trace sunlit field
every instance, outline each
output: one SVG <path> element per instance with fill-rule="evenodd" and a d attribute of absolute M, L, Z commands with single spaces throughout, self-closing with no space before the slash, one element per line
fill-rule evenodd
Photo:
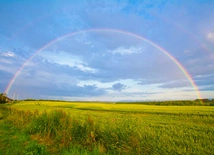
<path fill-rule="evenodd" d="M 204 106 L 160 106 L 150 105 L 130 104 L 117 104 L 113 102 L 102 102 L 93 102 L 95 103 L 87 102 L 61 102 L 41 101 L 23 101 L 13 105 L 13 107 L 22 110 L 38 110 L 39 112 L 48 111 L 55 109 L 62 109 L 69 112 L 73 112 L 72 113 L 77 111 L 80 112 L 80 110 L 89 110 L 86 112 L 92 112 L 97 111 L 98 113 L 102 111 L 105 112 L 118 112 L 120 113 L 125 112 L 134 113 L 134 114 L 138 113 L 159 114 L 178 114 L 207 115 L 214 115 L 214 106 L 208 106 L 210 107 Z"/>
<path fill-rule="evenodd" d="M 150 105 L 128 104 L 101 103 L 63 102 L 39 101 L 24 101 L 6 106 L 1 106 L 1 131 L 1 142 L 0 153 L 5 154 L 15 152 L 18 154 L 30 153 L 37 154 L 214 154 L 214 106 L 160 106 Z M 4 130 L 13 128 L 13 134 L 11 130 Z M 12 137 L 6 137 L 9 133 Z"/>

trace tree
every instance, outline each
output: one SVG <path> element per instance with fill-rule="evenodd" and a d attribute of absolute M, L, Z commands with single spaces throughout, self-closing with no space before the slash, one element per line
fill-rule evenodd
<path fill-rule="evenodd" d="M 6 94 L 7 93 L 0 93 L 0 104 L 6 103 L 10 101 L 12 100 L 8 98 Z"/>

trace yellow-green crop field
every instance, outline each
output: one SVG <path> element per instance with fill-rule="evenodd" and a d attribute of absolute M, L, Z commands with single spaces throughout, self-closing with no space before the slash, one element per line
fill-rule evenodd
<path fill-rule="evenodd" d="M 33 101 L 24 101 L 14 104 L 1 106 L 1 117 L 0 124 L 4 124 L 0 129 L 0 142 L 2 145 L 0 148 L 0 154 L 8 154 L 12 153 L 19 154 L 62 154 L 162 154 L 214 154 L 214 106 L 159 106 L 151 105 L 129 104 L 98 103 L 68 102 Z M 23 137 L 17 136 L 19 132 Z M 10 138 L 15 136 L 19 138 Z M 11 129 L 6 131 L 9 127 Z M 19 149 L 16 148 L 18 144 Z"/>

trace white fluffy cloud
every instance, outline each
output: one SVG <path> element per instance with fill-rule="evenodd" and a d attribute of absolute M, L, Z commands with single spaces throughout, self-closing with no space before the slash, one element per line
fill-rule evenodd
<path fill-rule="evenodd" d="M 108 51 L 114 54 L 118 53 L 122 55 L 128 54 L 139 53 L 143 52 L 143 49 L 140 47 L 136 47 L 132 46 L 128 48 L 123 47 L 119 47 L 113 50 L 110 50 Z"/>
<path fill-rule="evenodd" d="M 2 52 L 1 56 L 2 55 L 6 57 L 14 57 L 16 55 L 12 52 L 8 51 L 6 52 Z"/>
<path fill-rule="evenodd" d="M 209 34 L 208 32 L 207 39 L 214 42 L 214 32 L 210 32 Z"/>

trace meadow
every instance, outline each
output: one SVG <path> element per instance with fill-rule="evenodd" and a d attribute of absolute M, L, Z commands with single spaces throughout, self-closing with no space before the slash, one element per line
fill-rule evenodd
<path fill-rule="evenodd" d="M 201 154 L 214 154 L 214 106 L 160 106 L 154 105 L 105 103 L 63 102 L 41 101 L 23 101 L 11 104 L 0 105 L 0 154 L 72 154 L 76 155 L 81 154 L 134 154 Z"/>

